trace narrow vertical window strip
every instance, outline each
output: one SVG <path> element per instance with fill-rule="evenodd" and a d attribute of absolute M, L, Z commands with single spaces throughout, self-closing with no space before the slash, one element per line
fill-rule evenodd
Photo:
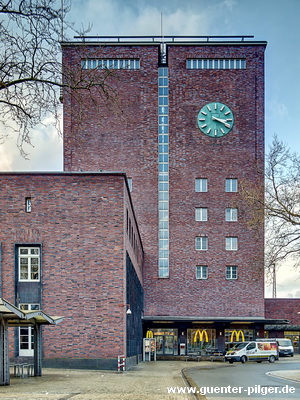
<path fill-rule="evenodd" d="M 169 278 L 169 145 L 168 147 L 169 141 L 168 95 L 168 70 L 165 66 L 158 69 L 158 151 L 158 194 L 159 199 L 158 203 L 159 217 L 158 240 L 159 253 L 158 268 L 158 274 L 159 278 Z"/>

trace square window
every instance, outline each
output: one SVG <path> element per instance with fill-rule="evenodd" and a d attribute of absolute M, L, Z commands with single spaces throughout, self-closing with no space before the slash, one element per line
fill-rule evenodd
<path fill-rule="evenodd" d="M 207 192 L 208 185 L 207 182 L 207 178 L 196 178 L 195 181 L 195 191 L 198 192 Z"/>
<path fill-rule="evenodd" d="M 196 237 L 196 250 L 207 250 L 208 248 L 208 237 L 206 236 L 198 236 L 200 237 Z"/>
<path fill-rule="evenodd" d="M 233 280 L 237 279 L 237 266 L 226 266 L 226 279 Z"/>
<path fill-rule="evenodd" d="M 225 186 L 225 191 L 228 192 L 237 192 L 237 187 L 238 181 L 239 180 L 235 179 L 229 178 L 231 179 L 226 179 Z"/>
<path fill-rule="evenodd" d="M 226 208 L 225 213 L 225 220 L 228 222 L 236 222 L 238 219 L 238 209 L 236 208 Z"/>
<path fill-rule="evenodd" d="M 207 221 L 208 219 L 208 209 L 206 208 L 199 207 L 195 208 L 195 220 L 198 221 Z"/>
<path fill-rule="evenodd" d="M 238 250 L 238 238 L 236 237 L 226 237 L 226 250 L 234 251 Z"/>
<path fill-rule="evenodd" d="M 207 279 L 208 277 L 208 267 L 205 265 L 199 265 L 197 266 L 196 267 L 196 279 Z"/>

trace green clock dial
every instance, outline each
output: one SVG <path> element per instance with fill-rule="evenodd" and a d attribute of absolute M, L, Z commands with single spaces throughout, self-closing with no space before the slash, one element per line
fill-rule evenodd
<path fill-rule="evenodd" d="M 215 103 L 210 103 L 201 108 L 198 114 L 198 126 L 201 131 L 205 134 L 211 137 L 222 137 L 229 133 L 233 126 L 234 122 L 234 118 L 233 113 L 230 108 L 226 105 L 218 102 L 213 102 Z"/>

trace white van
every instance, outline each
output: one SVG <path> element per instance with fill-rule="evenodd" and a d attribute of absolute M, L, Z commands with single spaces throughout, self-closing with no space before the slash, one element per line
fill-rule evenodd
<path fill-rule="evenodd" d="M 269 338 L 267 339 L 258 339 L 258 341 L 276 341 L 278 345 L 279 356 L 289 356 L 293 357 L 294 355 L 294 350 L 293 345 L 290 339 L 286 338 Z"/>
<path fill-rule="evenodd" d="M 263 361 L 268 361 L 272 363 L 278 360 L 278 346 L 276 341 L 265 341 L 261 342 L 257 341 L 252 341 L 248 342 L 239 342 L 228 351 L 225 356 L 225 361 L 228 361 L 230 363 L 236 362 L 240 362 L 244 363 L 247 361 L 255 361 L 259 363 Z"/>

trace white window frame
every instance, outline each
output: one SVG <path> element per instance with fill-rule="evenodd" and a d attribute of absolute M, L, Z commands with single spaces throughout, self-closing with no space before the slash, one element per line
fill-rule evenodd
<path fill-rule="evenodd" d="M 207 192 L 208 190 L 208 179 L 206 178 L 196 178 L 195 181 L 195 192 Z"/>
<path fill-rule="evenodd" d="M 20 282 L 40 282 L 40 264 L 41 250 L 39 246 L 18 246 L 18 277 Z M 27 271 L 27 278 L 21 277 L 21 273 L 23 274 L 21 263 L 25 263 L 22 265 L 26 266 L 26 262 L 23 260 L 27 260 Z M 33 260 L 37 260 L 37 265 L 33 262 Z M 38 274 L 36 278 L 33 278 L 34 274 Z M 37 271 L 34 271 L 36 265 L 37 267 Z M 23 253 L 26 249 L 27 253 Z"/>
<path fill-rule="evenodd" d="M 197 265 L 196 268 L 196 279 L 200 280 L 204 280 L 208 279 L 208 266 L 206 265 Z"/>
<path fill-rule="evenodd" d="M 32 210 L 32 201 L 31 197 L 26 197 L 25 200 L 25 211 L 26 213 L 30 213 Z"/>
<path fill-rule="evenodd" d="M 225 191 L 229 193 L 230 192 L 237 192 L 238 190 L 238 180 L 235 178 L 227 178 L 225 182 Z"/>
<path fill-rule="evenodd" d="M 237 266 L 226 266 L 226 279 L 229 280 L 237 280 L 238 276 Z"/>
<path fill-rule="evenodd" d="M 233 208 L 228 207 L 225 211 L 225 221 L 228 222 L 237 222 L 238 220 L 238 210 L 237 208 Z"/>
<path fill-rule="evenodd" d="M 225 242 L 225 246 L 226 250 L 231 251 L 237 251 L 238 249 L 238 237 L 226 237 Z"/>
<path fill-rule="evenodd" d="M 204 222 L 208 220 L 208 208 L 206 207 L 196 207 L 195 210 L 195 221 L 199 221 Z"/>
<path fill-rule="evenodd" d="M 30 357 L 34 356 L 34 352 L 33 331 L 34 328 L 30 326 L 25 326 L 23 327 L 19 327 L 19 356 Z M 21 310 L 40 310 L 40 305 L 36 303 L 37 304 L 29 304 L 23 303 L 18 305 Z M 21 348 L 22 336 L 24 336 L 27 340 L 25 343 L 29 344 L 25 348 Z"/>
<path fill-rule="evenodd" d="M 195 239 L 195 246 L 196 250 L 203 251 L 209 250 L 208 249 L 208 237 L 206 236 L 197 236 Z"/>

